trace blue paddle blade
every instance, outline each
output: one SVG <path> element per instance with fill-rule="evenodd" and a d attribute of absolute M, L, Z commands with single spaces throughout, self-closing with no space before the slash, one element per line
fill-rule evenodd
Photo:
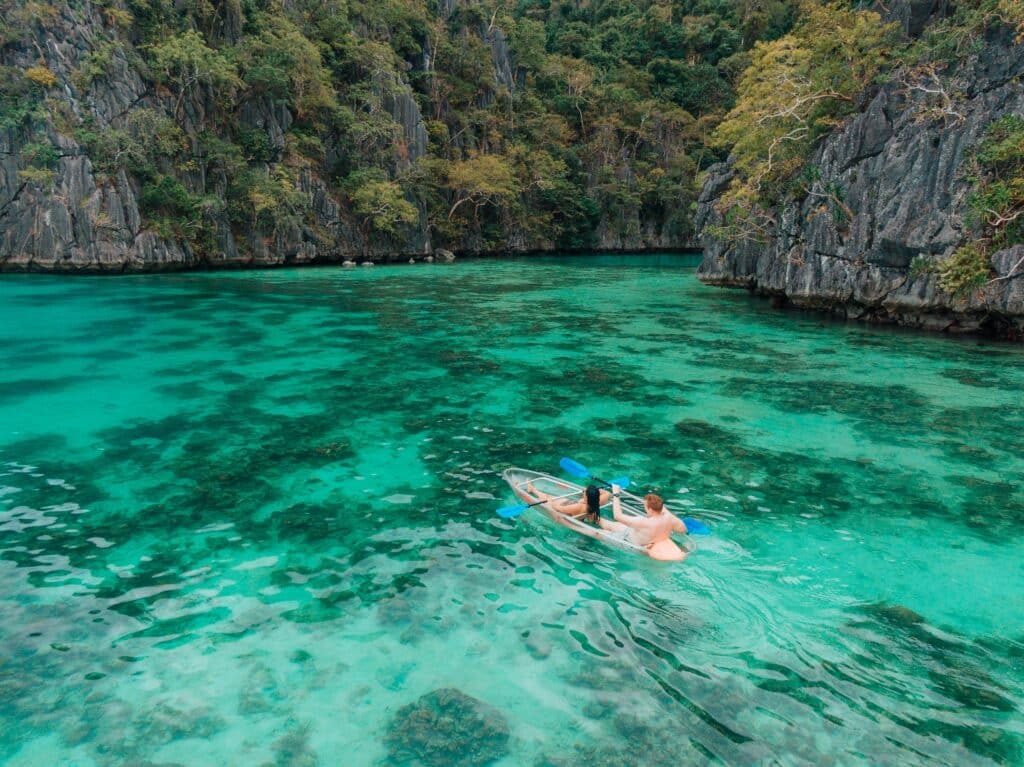
<path fill-rule="evenodd" d="M 559 462 L 562 469 L 574 476 L 581 478 L 589 478 L 590 474 L 586 467 L 567 457 L 563 457 Z"/>
<path fill-rule="evenodd" d="M 622 489 L 627 489 L 630 485 L 630 481 L 628 477 L 623 476 L 623 477 L 614 478 L 607 483 L 610 485 L 618 485 Z"/>
<path fill-rule="evenodd" d="M 502 507 L 497 510 L 497 514 L 503 518 L 513 518 L 519 515 L 529 507 L 525 504 L 520 504 L 518 505 Z"/>
<path fill-rule="evenodd" d="M 684 518 L 683 521 L 687 528 L 689 534 L 696 535 L 709 535 L 711 532 L 710 528 L 698 520 L 691 518 Z"/>

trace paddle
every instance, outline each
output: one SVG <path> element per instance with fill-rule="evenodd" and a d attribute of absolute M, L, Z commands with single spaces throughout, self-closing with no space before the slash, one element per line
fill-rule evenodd
<path fill-rule="evenodd" d="M 687 528 L 688 534 L 697 535 L 711 535 L 711 529 L 703 523 L 698 520 L 691 518 L 683 518 L 682 520 Z"/>
<path fill-rule="evenodd" d="M 601 479 L 591 474 L 587 468 L 575 461 L 567 457 L 563 457 L 559 462 L 561 467 L 568 473 L 576 477 L 590 479 L 609 487 L 614 484 L 618 485 L 623 489 L 628 488 L 630 483 L 628 477 L 622 477 L 614 479 L 609 482 Z"/>
<path fill-rule="evenodd" d="M 545 503 L 552 500 L 557 500 L 567 498 L 579 494 L 579 489 L 565 495 L 552 498 L 543 499 L 529 504 L 521 504 L 504 507 L 497 509 L 496 513 L 503 518 L 513 518 L 518 516 L 523 513 L 526 509 Z"/>
<path fill-rule="evenodd" d="M 560 461 L 560 466 L 567 472 L 575 476 L 583 478 L 591 478 L 606 485 L 619 484 L 621 488 L 625 489 L 629 484 L 622 484 L 620 480 L 615 480 L 611 483 L 607 483 L 592 475 L 586 467 L 579 463 L 567 457 L 563 457 Z M 686 526 L 689 534 L 698 535 L 709 535 L 711 532 L 710 528 L 698 520 L 691 518 L 683 518 L 682 521 Z"/>

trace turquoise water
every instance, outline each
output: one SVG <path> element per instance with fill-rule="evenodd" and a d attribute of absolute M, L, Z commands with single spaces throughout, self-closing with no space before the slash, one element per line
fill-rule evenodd
<path fill-rule="evenodd" d="M 558 260 L 92 279 L 6 275 L 0 282 L 0 762 L 10 765 L 377 765 L 402 763 L 401 740 L 459 728 L 461 717 L 409 717 L 408 705 L 438 688 L 454 688 L 487 704 L 495 750 L 456 754 L 474 733 L 452 733 L 423 764 L 572 765 L 1024 765 L 1024 440 L 1024 353 L 1020 348 L 893 332 L 777 312 L 743 294 L 700 286 L 691 269 L 653 262 Z M 683 566 L 652 563 L 553 527 L 537 513 L 502 521 L 493 510 L 514 500 L 497 473 L 512 464 L 555 473 L 562 454 L 665 495 L 674 507 L 715 527 Z"/>

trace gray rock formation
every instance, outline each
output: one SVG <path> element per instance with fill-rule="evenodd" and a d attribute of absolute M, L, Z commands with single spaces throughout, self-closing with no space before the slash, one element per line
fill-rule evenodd
<path fill-rule="evenodd" d="M 513 68 L 511 54 L 505 34 L 499 27 L 492 27 L 484 30 L 485 39 L 489 46 L 497 84 L 511 92 L 515 91 L 517 83 Z"/>
<path fill-rule="evenodd" d="M 428 136 L 421 110 L 407 85 L 398 94 L 389 94 L 384 97 L 384 104 L 393 118 L 402 128 L 404 140 L 397 154 L 397 165 L 400 170 L 407 168 L 417 160 L 425 155 L 427 151 Z"/>
<path fill-rule="evenodd" d="M 31 67 L 46 67 L 57 80 L 45 93 L 47 119 L 34 131 L 0 127 L 0 271 L 118 272 L 266 266 L 320 262 L 406 261 L 434 252 L 425 206 L 420 202 L 420 220 L 392 235 L 372 234 L 351 210 L 335 175 L 352 147 L 324 146 L 324 163 L 314 162 L 288 173 L 304 200 L 299 223 L 285 223 L 270 232 L 211 206 L 201 224 L 210 236 L 200 246 L 147 218 L 143 180 L 123 170 L 109 170 L 100 154 L 90 156 L 90 143 L 76 130 L 85 124 L 95 134 L 125 129 L 129 120 L 140 108 L 175 120 L 195 155 L 201 154 L 202 136 L 226 122 L 255 137 L 260 147 L 249 166 L 273 174 L 283 166 L 295 117 L 284 103 L 243 93 L 230 115 L 204 86 L 194 86 L 179 104 L 166 89 L 157 87 L 129 33 L 105 21 L 106 4 L 56 4 L 57 18 L 35 26 L 25 39 L 0 46 L 0 65 L 21 72 Z M 395 122 L 392 175 L 397 177 L 429 152 L 428 132 L 408 76 L 379 83 L 380 108 Z M 626 231 L 604 219 L 592 233 L 595 246 L 604 249 L 672 248 L 689 245 L 689 216 L 681 229 L 668 213 L 642 217 L 634 210 Z M 493 100 L 498 90 L 513 91 L 522 84 L 505 33 L 492 24 L 479 32 L 491 53 L 494 88 L 480 97 Z M 223 198 L 228 183 L 201 163 L 190 169 L 161 168 L 159 172 L 173 175 L 189 194 L 210 199 Z M 531 236 L 508 218 L 501 247 L 516 252 L 553 249 L 554 244 Z M 57 155 L 47 173 L 28 174 L 32 144 L 53 146 Z M 238 40 L 243 26 L 240 6 L 229 4 L 223 10 L 225 39 Z M 85 81 L 81 75 L 100 50 L 110 52 L 102 74 Z M 483 248 L 478 235 L 468 234 L 461 243 L 444 243 L 458 252 L 473 252 Z M 456 0 L 438 3 L 442 17 L 456 13 Z M 425 49 L 419 64 L 426 70 L 432 65 Z"/>
<path fill-rule="evenodd" d="M 993 121 L 1007 114 L 1024 114 L 1024 91 L 1018 79 L 1024 74 L 1024 45 L 1013 45 L 1009 34 L 988 41 L 983 50 L 954 76 L 967 87 L 957 109 L 963 118 L 930 119 L 923 97 L 894 82 L 883 87 L 860 112 L 820 143 L 810 161 L 821 173 L 813 189 L 841 188 L 843 200 L 854 214 L 851 220 L 838 220 L 823 209 L 821 198 L 789 199 L 775 211 L 775 223 L 766 243 L 729 243 L 705 233 L 701 240 L 706 254 L 697 276 L 708 284 L 749 289 L 797 307 L 825 310 L 841 316 L 953 332 L 985 332 L 1019 338 L 1024 331 L 1024 265 L 1019 265 L 1021 246 L 997 253 L 992 257 L 993 281 L 967 295 L 950 295 L 941 290 L 933 273 L 911 274 L 911 261 L 920 256 L 932 264 L 952 254 L 968 237 L 962 227 L 971 183 L 965 176 L 965 158 Z M 711 168 L 699 198 L 696 226 L 704 231 L 721 220 L 715 204 L 732 177 L 728 163 Z M 907 6 L 906 26 L 920 26 L 922 11 L 913 4 Z M 1010 277 L 1016 264 L 1018 277 Z"/>

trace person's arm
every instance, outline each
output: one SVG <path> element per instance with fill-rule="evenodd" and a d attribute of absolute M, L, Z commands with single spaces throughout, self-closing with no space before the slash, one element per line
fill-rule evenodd
<path fill-rule="evenodd" d="M 612 502 L 613 520 L 631 527 L 635 526 L 633 518 L 622 513 L 620 495 L 622 490 L 618 485 L 612 484 Z"/>
<path fill-rule="evenodd" d="M 645 519 L 641 517 L 637 517 L 630 515 L 625 515 L 622 511 L 620 498 L 621 488 L 617 485 L 612 484 L 612 507 L 614 520 L 631 528 L 638 529 L 644 528 Z"/>
<path fill-rule="evenodd" d="M 605 489 L 601 489 L 599 497 L 599 505 L 604 506 L 611 500 L 612 496 L 611 492 Z"/>
<path fill-rule="evenodd" d="M 677 517 L 673 516 L 674 520 L 673 527 L 673 531 L 679 533 L 684 534 L 688 534 L 688 530 L 684 522 Z"/>

